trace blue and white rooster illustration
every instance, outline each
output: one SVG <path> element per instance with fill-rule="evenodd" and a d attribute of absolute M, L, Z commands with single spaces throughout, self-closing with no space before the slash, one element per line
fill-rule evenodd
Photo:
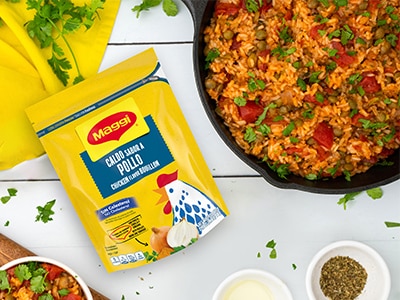
<path fill-rule="evenodd" d="M 200 238 L 208 232 L 227 215 L 218 207 L 218 205 L 203 193 L 191 185 L 178 179 L 178 170 L 170 174 L 162 174 L 158 176 L 157 181 L 159 189 L 155 190 L 158 193 L 162 195 L 157 204 L 166 203 L 162 211 L 166 214 L 173 213 L 173 221 L 172 225 L 179 223 L 183 219 L 197 226 Z"/>

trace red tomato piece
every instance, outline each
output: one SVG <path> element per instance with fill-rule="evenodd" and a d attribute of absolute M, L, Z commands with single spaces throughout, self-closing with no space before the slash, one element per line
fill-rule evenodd
<path fill-rule="evenodd" d="M 355 114 L 352 118 L 352 122 L 351 120 L 352 125 L 359 127 L 363 126 L 362 125 L 360 121 L 359 123 L 359 119 L 364 119 L 365 117 L 359 113 Z"/>
<path fill-rule="evenodd" d="M 396 45 L 395 49 L 398 51 L 400 51 L 400 32 L 398 35 L 397 33 L 397 38 Z"/>
<path fill-rule="evenodd" d="M 221 1 L 217 1 L 215 7 L 214 12 L 216 16 L 223 15 L 233 15 L 237 14 L 240 8 L 240 6 L 236 5 L 236 4 L 220 2 Z"/>
<path fill-rule="evenodd" d="M 237 40 L 237 36 L 234 36 L 233 40 L 232 38 L 232 43 L 230 47 L 230 50 L 236 50 L 240 48 L 241 44 L 241 42 Z"/>
<path fill-rule="evenodd" d="M 246 105 L 244 106 L 239 106 L 239 113 L 242 119 L 244 120 L 248 123 L 252 123 L 256 121 L 259 115 L 263 113 L 263 107 L 257 104 L 253 101 L 247 101 Z"/>
<path fill-rule="evenodd" d="M 324 160 L 328 158 L 330 154 L 328 150 L 327 152 L 323 147 L 319 146 L 316 147 L 316 148 L 318 156 L 318 157 L 320 160 Z"/>
<path fill-rule="evenodd" d="M 372 12 L 377 9 L 378 5 L 380 4 L 381 0 L 368 0 L 368 11 L 371 12 Z"/>
<path fill-rule="evenodd" d="M 315 140 L 316 140 L 318 144 L 326 148 L 326 149 L 330 149 L 331 148 L 333 144 L 334 136 L 333 130 L 330 125 L 329 126 L 326 122 L 322 122 L 317 125 L 317 126 L 313 134 L 314 141 Z"/>
<path fill-rule="evenodd" d="M 319 106 L 324 106 L 329 104 L 329 102 L 325 97 L 323 102 L 321 102 L 317 100 L 315 95 L 310 95 L 308 94 L 304 96 L 304 101 L 307 102 L 315 104 Z"/>
<path fill-rule="evenodd" d="M 359 85 L 363 88 L 366 93 L 375 93 L 381 90 L 381 87 L 377 81 L 375 76 L 363 75 L 363 79 L 360 81 Z"/>
<path fill-rule="evenodd" d="M 57 266 L 51 264 L 43 263 L 42 265 L 44 269 L 48 272 L 47 278 L 50 280 L 53 280 L 59 276 L 64 270 L 61 268 Z"/>
<path fill-rule="evenodd" d="M 345 53 L 340 53 L 338 52 L 337 56 L 332 57 L 332 58 L 339 66 L 343 68 L 348 66 L 355 62 L 355 57 L 351 56 L 348 54 L 344 52 Z"/>
<path fill-rule="evenodd" d="M 314 40 L 319 38 L 320 37 L 321 37 L 319 33 L 319 30 L 323 30 L 324 26 L 323 24 L 318 24 L 320 25 L 316 25 L 311 28 L 310 33 L 311 38 L 315 39 Z"/>
<path fill-rule="evenodd" d="M 301 155 L 303 152 L 303 148 L 298 148 L 300 147 L 291 146 L 293 147 L 289 147 L 285 149 L 286 153 L 290 155 L 295 154 L 295 153 Z"/>

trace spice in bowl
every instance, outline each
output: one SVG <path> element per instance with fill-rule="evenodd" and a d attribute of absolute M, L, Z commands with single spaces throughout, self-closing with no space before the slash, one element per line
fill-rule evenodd
<path fill-rule="evenodd" d="M 336 256 L 329 259 L 323 266 L 321 270 L 320 282 L 320 286 L 325 296 L 332 300 L 353 300 L 360 295 L 364 288 L 365 287 L 368 275 L 364 267 L 357 261 L 347 256 Z"/>

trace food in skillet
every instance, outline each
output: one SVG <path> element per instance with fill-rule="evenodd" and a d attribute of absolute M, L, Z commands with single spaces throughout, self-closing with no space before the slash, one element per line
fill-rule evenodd
<path fill-rule="evenodd" d="M 84 300 L 86 298 L 77 280 L 63 269 L 53 264 L 31 261 L 32 262 L 22 263 L 6 270 L 0 270 L 0 300 L 53 300 L 57 299 L 64 300 Z"/>
<path fill-rule="evenodd" d="M 208 72 L 205 82 L 206 91 L 217 103 L 217 112 L 223 119 L 235 140 L 246 153 L 253 155 L 266 163 L 282 177 L 292 173 L 312 180 L 330 177 L 344 176 L 348 181 L 354 174 L 363 173 L 377 163 L 391 163 L 385 160 L 400 147 L 400 5 L 398 0 L 274 0 L 237 0 L 233 1 L 217 1 L 212 19 L 204 31 L 206 65 Z"/>

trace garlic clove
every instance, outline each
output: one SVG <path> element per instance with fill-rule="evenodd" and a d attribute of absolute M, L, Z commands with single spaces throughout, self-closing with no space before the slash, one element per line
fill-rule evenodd
<path fill-rule="evenodd" d="M 197 227 L 193 224 L 186 221 L 186 219 L 182 219 L 180 222 L 171 227 L 172 228 L 168 231 L 167 238 L 167 242 L 170 247 L 178 247 L 182 246 L 186 247 L 187 246 L 191 243 L 193 239 L 197 239 L 198 237 L 198 232 Z"/>

